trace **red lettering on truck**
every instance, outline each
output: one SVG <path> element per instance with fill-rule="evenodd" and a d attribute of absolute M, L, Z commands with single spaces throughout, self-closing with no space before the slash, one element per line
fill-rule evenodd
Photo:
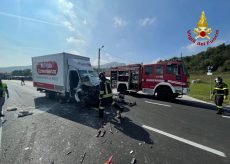
<path fill-rule="evenodd" d="M 37 65 L 37 73 L 41 75 L 56 75 L 58 72 L 58 66 L 56 62 L 54 61 L 47 61 L 43 62 L 39 62 Z"/>

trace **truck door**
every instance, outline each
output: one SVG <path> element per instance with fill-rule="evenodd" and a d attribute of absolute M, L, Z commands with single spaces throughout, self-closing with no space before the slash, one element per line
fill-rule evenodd
<path fill-rule="evenodd" d="M 76 70 L 70 70 L 69 73 L 69 80 L 70 92 L 71 96 L 74 96 L 75 92 L 74 89 L 78 86 L 79 80 L 79 76 Z"/>
<path fill-rule="evenodd" d="M 111 80 L 110 78 L 111 82 L 112 88 L 117 88 L 117 77 L 118 79 L 117 75 L 118 77 L 117 71 L 113 71 L 112 69 L 111 74 Z"/>
<path fill-rule="evenodd" d="M 156 73 L 154 77 L 154 85 L 153 83 L 154 87 L 161 82 L 162 82 L 166 81 L 164 80 L 165 74 L 165 70 L 164 72 L 165 69 L 163 64 L 159 64 L 155 65 L 156 69 Z"/>
<path fill-rule="evenodd" d="M 152 65 L 144 65 L 143 71 L 142 76 L 143 74 L 142 79 L 142 87 L 143 89 L 146 88 L 145 90 L 152 89 L 154 88 L 153 82 L 155 81 L 153 80 L 154 74 L 154 66 Z"/>
<path fill-rule="evenodd" d="M 177 64 L 169 64 L 167 65 L 166 66 L 166 72 L 167 76 L 165 77 L 167 81 L 174 83 L 182 81 L 181 80 L 181 66 Z"/>

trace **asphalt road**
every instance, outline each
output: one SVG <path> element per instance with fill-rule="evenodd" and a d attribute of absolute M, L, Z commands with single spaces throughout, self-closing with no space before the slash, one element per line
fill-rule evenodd
<path fill-rule="evenodd" d="M 80 163 L 89 164 L 103 164 L 113 155 L 113 164 L 128 164 L 135 158 L 137 164 L 190 163 L 194 164 L 205 163 L 230 163 L 230 118 L 227 112 L 225 116 L 215 115 L 214 106 L 185 99 L 179 99 L 174 102 L 165 102 L 146 97 L 140 97 L 126 96 L 126 100 L 131 102 L 135 101 L 138 105 L 131 107 L 127 106 L 122 114 L 122 119 L 118 120 L 115 116 L 115 111 L 111 112 L 107 112 L 106 124 L 104 128 L 106 131 L 104 137 L 96 137 L 97 131 L 100 127 L 101 121 L 97 116 L 97 108 L 91 108 L 84 109 L 73 103 L 60 103 L 56 100 L 46 99 L 43 94 L 36 91 L 28 81 L 25 86 L 21 86 L 19 81 L 6 81 L 10 92 L 10 98 L 6 100 L 4 107 L 4 112 L 5 116 L 0 125 L 0 133 L 1 137 L 0 142 L 1 155 L 0 164 L 57 164 L 76 164 Z M 27 110 L 34 114 L 27 116 L 18 118 L 18 114 L 20 110 Z M 14 111 L 5 111 L 9 107 L 16 107 L 21 109 Z M 110 127 L 109 119 L 110 120 L 113 134 L 109 132 Z"/>

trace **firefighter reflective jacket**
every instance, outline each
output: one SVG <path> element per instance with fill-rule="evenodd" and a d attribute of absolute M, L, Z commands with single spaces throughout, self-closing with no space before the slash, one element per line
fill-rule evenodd
<path fill-rule="evenodd" d="M 214 95 L 218 95 L 227 96 L 229 91 L 228 92 L 228 88 L 227 84 L 223 83 L 219 84 L 216 84 L 215 89 L 214 87 L 213 93 Z"/>
<path fill-rule="evenodd" d="M 106 79 L 105 81 L 101 81 L 100 84 L 100 95 L 99 99 L 101 99 L 111 97 L 113 96 L 111 87 L 110 82 L 110 81 Z"/>
<path fill-rule="evenodd" d="M 5 96 L 7 89 L 7 85 L 5 83 L 1 83 L 3 84 L 0 84 L 0 97 L 5 97 Z"/>

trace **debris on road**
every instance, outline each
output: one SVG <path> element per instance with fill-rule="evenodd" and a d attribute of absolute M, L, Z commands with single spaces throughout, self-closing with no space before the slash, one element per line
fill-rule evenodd
<path fill-rule="evenodd" d="M 151 145 L 148 147 L 153 148 L 153 146 Z"/>
<path fill-rule="evenodd" d="M 106 130 L 103 130 L 101 134 L 100 133 L 100 137 L 104 137 L 104 136 L 106 132 Z"/>
<path fill-rule="evenodd" d="M 8 120 L 4 120 L 3 122 L 2 120 L 2 124 L 3 124 Z"/>
<path fill-rule="evenodd" d="M 66 154 L 68 155 L 72 153 L 72 151 L 70 151 Z"/>
<path fill-rule="evenodd" d="M 82 156 L 81 154 L 81 158 L 80 163 L 82 163 L 85 157 L 86 153 L 86 151 Z"/>
<path fill-rule="evenodd" d="M 132 107 L 136 105 L 136 102 L 131 102 L 128 104 L 130 108 L 131 107 Z"/>
<path fill-rule="evenodd" d="M 23 150 L 27 150 L 32 149 L 31 147 L 27 147 Z"/>
<path fill-rule="evenodd" d="M 113 134 L 111 123 L 110 121 L 109 123 L 110 127 L 109 132 Z"/>
<path fill-rule="evenodd" d="M 130 153 L 131 154 L 135 151 L 131 150 Z"/>
<path fill-rule="evenodd" d="M 100 128 L 97 132 L 96 138 L 97 137 L 99 137 L 101 132 L 101 130 Z"/>
<path fill-rule="evenodd" d="M 106 139 L 101 143 L 103 144 L 108 140 Z"/>
<path fill-rule="evenodd" d="M 135 164 L 136 163 L 136 159 L 134 158 L 132 158 L 131 164 Z"/>
<path fill-rule="evenodd" d="M 28 111 L 20 111 L 18 115 L 18 117 L 22 117 L 30 115 L 34 114 L 33 113 Z"/>
<path fill-rule="evenodd" d="M 7 111 L 16 111 L 17 109 L 17 107 L 9 107 L 8 106 Z"/>
<path fill-rule="evenodd" d="M 141 144 L 143 143 L 139 143 L 139 146 L 143 145 Z"/>
<path fill-rule="evenodd" d="M 104 163 L 106 164 L 112 164 L 112 160 L 113 156 L 109 156 L 111 157 L 108 159 L 109 160 Z"/>

